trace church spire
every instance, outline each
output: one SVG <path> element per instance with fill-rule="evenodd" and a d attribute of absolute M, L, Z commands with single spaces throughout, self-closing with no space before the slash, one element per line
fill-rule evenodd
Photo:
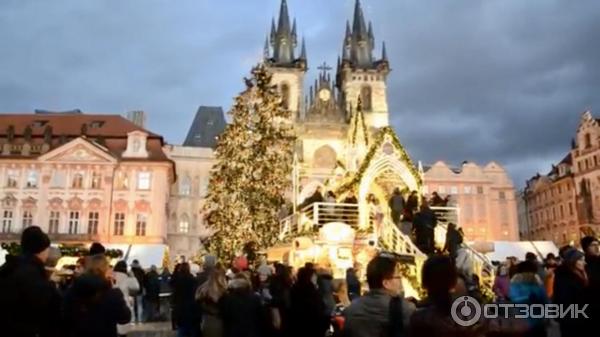
<path fill-rule="evenodd" d="M 356 0 L 352 25 L 352 29 L 350 32 L 350 26 L 347 21 L 346 34 L 344 41 L 344 46 L 349 49 L 349 54 L 347 58 L 342 57 L 351 61 L 353 66 L 359 68 L 370 68 L 374 67 L 374 60 L 372 54 L 374 47 L 374 37 L 373 28 L 371 23 L 367 26 L 360 0 Z"/>
<path fill-rule="evenodd" d="M 282 0 L 280 5 L 279 16 L 277 20 L 277 25 L 275 25 L 275 20 L 272 21 L 271 30 L 271 37 L 272 55 L 271 62 L 277 66 L 290 67 L 298 66 L 295 56 L 295 50 L 297 46 L 297 27 L 296 20 L 290 21 L 290 17 L 288 9 L 287 0 Z M 301 55 L 299 59 L 303 59 Z"/>
<path fill-rule="evenodd" d="M 267 34 L 265 41 L 263 52 L 263 56 L 264 60 L 268 60 L 270 57 L 269 39 L 269 37 Z"/>
<path fill-rule="evenodd" d="M 381 60 L 384 61 L 388 61 L 386 46 L 385 41 L 383 41 L 382 44 L 382 55 Z"/>
<path fill-rule="evenodd" d="M 303 36 L 302 40 L 301 49 L 300 60 L 302 60 L 306 61 L 307 60 L 307 56 L 306 47 L 305 39 Z"/>

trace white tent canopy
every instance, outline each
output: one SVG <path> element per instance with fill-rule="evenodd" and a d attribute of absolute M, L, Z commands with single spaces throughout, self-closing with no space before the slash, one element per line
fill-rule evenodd
<path fill-rule="evenodd" d="M 553 242 L 549 241 L 493 241 L 494 250 L 485 254 L 491 261 L 503 261 L 508 257 L 513 256 L 524 261 L 526 253 L 531 252 L 536 254 L 540 260 L 541 259 L 545 258 L 548 253 L 552 253 L 558 257 L 558 247 Z"/>
<path fill-rule="evenodd" d="M 162 244 L 134 244 L 130 245 L 126 244 L 105 244 L 105 249 L 117 249 L 122 251 L 124 255 L 123 259 L 130 265 L 133 260 L 138 260 L 143 269 L 148 269 L 153 265 L 159 268 L 162 266 L 162 263 L 165 252 L 168 249 L 166 245 Z"/>

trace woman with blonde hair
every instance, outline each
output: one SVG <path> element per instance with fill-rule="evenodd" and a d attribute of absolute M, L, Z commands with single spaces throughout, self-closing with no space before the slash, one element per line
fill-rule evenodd
<path fill-rule="evenodd" d="M 123 294 L 120 289 L 114 287 L 115 283 L 108 260 L 102 255 L 90 256 L 86 264 L 86 271 L 74 281 L 73 285 L 67 292 L 65 296 L 64 315 L 66 319 L 65 326 L 68 330 L 65 336 L 72 337 L 117 337 L 117 324 L 124 324 L 129 322 L 131 318 L 131 312 L 126 303 Z"/>
<path fill-rule="evenodd" d="M 223 296 L 227 291 L 227 280 L 225 275 L 225 271 L 219 263 L 208 276 L 208 280 L 196 291 L 196 300 L 199 304 L 202 315 L 202 320 L 201 329 L 203 337 L 223 337 L 223 328 L 219 310 L 219 304 Z"/>

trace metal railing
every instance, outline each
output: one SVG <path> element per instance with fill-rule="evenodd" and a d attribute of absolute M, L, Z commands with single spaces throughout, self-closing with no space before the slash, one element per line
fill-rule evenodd
<path fill-rule="evenodd" d="M 296 213 L 288 216 L 280 221 L 280 230 L 279 239 L 282 240 L 289 235 L 309 232 L 313 229 L 331 222 L 340 222 L 345 223 L 356 229 L 359 223 L 359 212 L 357 204 L 331 203 L 317 202 L 303 208 Z"/>
<path fill-rule="evenodd" d="M 416 245 L 413 242 L 410 237 L 401 232 L 395 224 L 394 224 L 389 217 L 385 217 L 383 221 L 379 240 L 383 248 L 394 252 L 400 254 L 414 255 L 417 258 L 425 259 L 426 255 L 420 251 Z"/>

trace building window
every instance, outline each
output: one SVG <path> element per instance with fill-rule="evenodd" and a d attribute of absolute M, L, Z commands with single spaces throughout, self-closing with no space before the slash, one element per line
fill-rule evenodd
<path fill-rule="evenodd" d="M 428 185 L 424 185 L 423 188 L 423 193 L 426 195 L 430 194 L 429 193 L 429 187 Z"/>
<path fill-rule="evenodd" d="M 564 217 L 564 207 L 561 203 L 559 210 L 560 208 L 560 216 L 562 220 Z"/>
<path fill-rule="evenodd" d="M 56 234 L 59 232 L 60 214 L 58 211 L 51 211 L 49 217 L 48 233 L 51 234 Z"/>
<path fill-rule="evenodd" d="M 37 171 L 31 170 L 29 170 L 27 175 L 26 188 L 37 188 L 38 184 L 38 175 Z"/>
<path fill-rule="evenodd" d="M 290 93 L 290 87 L 287 83 L 283 83 L 281 86 L 281 91 L 282 105 L 285 109 L 289 109 Z"/>
<path fill-rule="evenodd" d="M 365 111 L 371 111 L 372 109 L 372 90 L 370 86 L 365 86 L 361 88 L 361 92 L 360 97 L 361 95 L 362 110 Z"/>
<path fill-rule="evenodd" d="M 3 211 L 2 224 L 2 233 L 10 233 L 11 231 L 12 224 L 13 218 L 13 211 L 11 210 L 5 210 Z"/>
<path fill-rule="evenodd" d="M 140 190 L 149 190 L 151 185 L 151 173 L 149 172 L 138 172 L 137 179 L 137 189 Z"/>
<path fill-rule="evenodd" d="M 598 156 L 594 156 L 594 166 L 598 166 Z"/>
<path fill-rule="evenodd" d="M 504 200 L 506 199 L 506 195 L 504 191 L 500 191 L 499 194 L 499 198 L 500 200 Z"/>
<path fill-rule="evenodd" d="M 80 214 L 79 211 L 71 211 L 69 214 L 68 230 L 68 234 L 75 235 L 73 234 L 78 234 L 78 227 L 80 218 Z"/>
<path fill-rule="evenodd" d="M 22 218 L 22 227 L 25 228 L 29 227 L 33 225 L 33 215 L 31 211 L 27 210 L 26 209 L 23 213 Z"/>
<path fill-rule="evenodd" d="M 471 194 L 472 192 L 472 187 L 473 186 L 467 185 L 465 186 L 464 187 L 464 194 Z"/>
<path fill-rule="evenodd" d="M 484 192 L 483 186 L 477 186 L 477 194 L 483 194 Z"/>
<path fill-rule="evenodd" d="M 93 172 L 92 175 L 91 188 L 94 189 L 100 189 L 101 187 L 101 183 L 102 177 L 101 173 L 97 172 Z"/>
<path fill-rule="evenodd" d="M 586 147 L 586 149 L 591 147 L 592 146 L 591 141 L 591 135 L 588 133 L 586 133 L 584 137 L 585 149 Z"/>
<path fill-rule="evenodd" d="M 79 189 L 83 188 L 83 186 L 84 176 L 82 172 L 75 172 L 73 175 L 71 187 L 75 189 Z"/>
<path fill-rule="evenodd" d="M 124 235 L 125 217 L 125 213 L 115 213 L 114 224 L 114 235 L 117 236 L 122 236 Z"/>
<path fill-rule="evenodd" d="M 120 171 L 116 174 L 116 185 L 117 189 L 125 190 L 129 188 L 128 176 L 126 172 Z"/>
<path fill-rule="evenodd" d="M 8 170 L 7 175 L 6 187 L 9 188 L 17 188 L 18 186 L 18 180 L 19 176 L 18 175 L 18 171 L 14 170 Z"/>
<path fill-rule="evenodd" d="M 137 215 L 136 224 L 136 236 L 145 236 L 146 234 L 147 219 L 147 215 L 143 214 L 139 214 Z"/>
<path fill-rule="evenodd" d="M 572 216 L 574 214 L 573 205 L 570 201 L 568 205 L 569 209 L 569 214 Z"/>
<path fill-rule="evenodd" d="M 450 189 L 450 194 L 456 195 L 457 193 L 458 195 L 458 190 L 457 186 L 451 186 Z"/>
<path fill-rule="evenodd" d="M 188 215 L 184 215 L 180 221 L 179 224 L 179 232 L 182 233 L 188 233 L 189 231 L 189 220 L 187 216 Z"/>
<path fill-rule="evenodd" d="M 199 195 L 200 197 L 204 197 L 207 195 L 208 191 L 209 181 L 209 177 L 203 177 L 202 179 L 201 177 L 200 184 Z"/>
<path fill-rule="evenodd" d="M 88 217 L 88 234 L 94 235 L 98 234 L 99 214 L 99 212 L 89 212 Z"/>
<path fill-rule="evenodd" d="M 65 171 L 61 170 L 55 170 L 53 173 L 52 181 L 51 186 L 53 188 L 64 188 L 66 184 L 66 176 Z"/>
<path fill-rule="evenodd" d="M 442 194 L 445 194 L 446 192 L 445 186 L 438 186 L 438 192 Z"/>
<path fill-rule="evenodd" d="M 182 195 L 189 196 L 191 193 L 191 185 L 190 178 L 186 176 L 185 176 L 181 179 L 180 186 L 180 194 Z"/>
<path fill-rule="evenodd" d="M 582 169 L 582 165 L 581 161 L 578 161 L 578 170 L 580 171 L 584 170 Z"/>
<path fill-rule="evenodd" d="M 556 209 L 554 206 L 552 209 L 552 215 L 553 217 L 552 218 L 554 222 L 556 219 Z"/>

